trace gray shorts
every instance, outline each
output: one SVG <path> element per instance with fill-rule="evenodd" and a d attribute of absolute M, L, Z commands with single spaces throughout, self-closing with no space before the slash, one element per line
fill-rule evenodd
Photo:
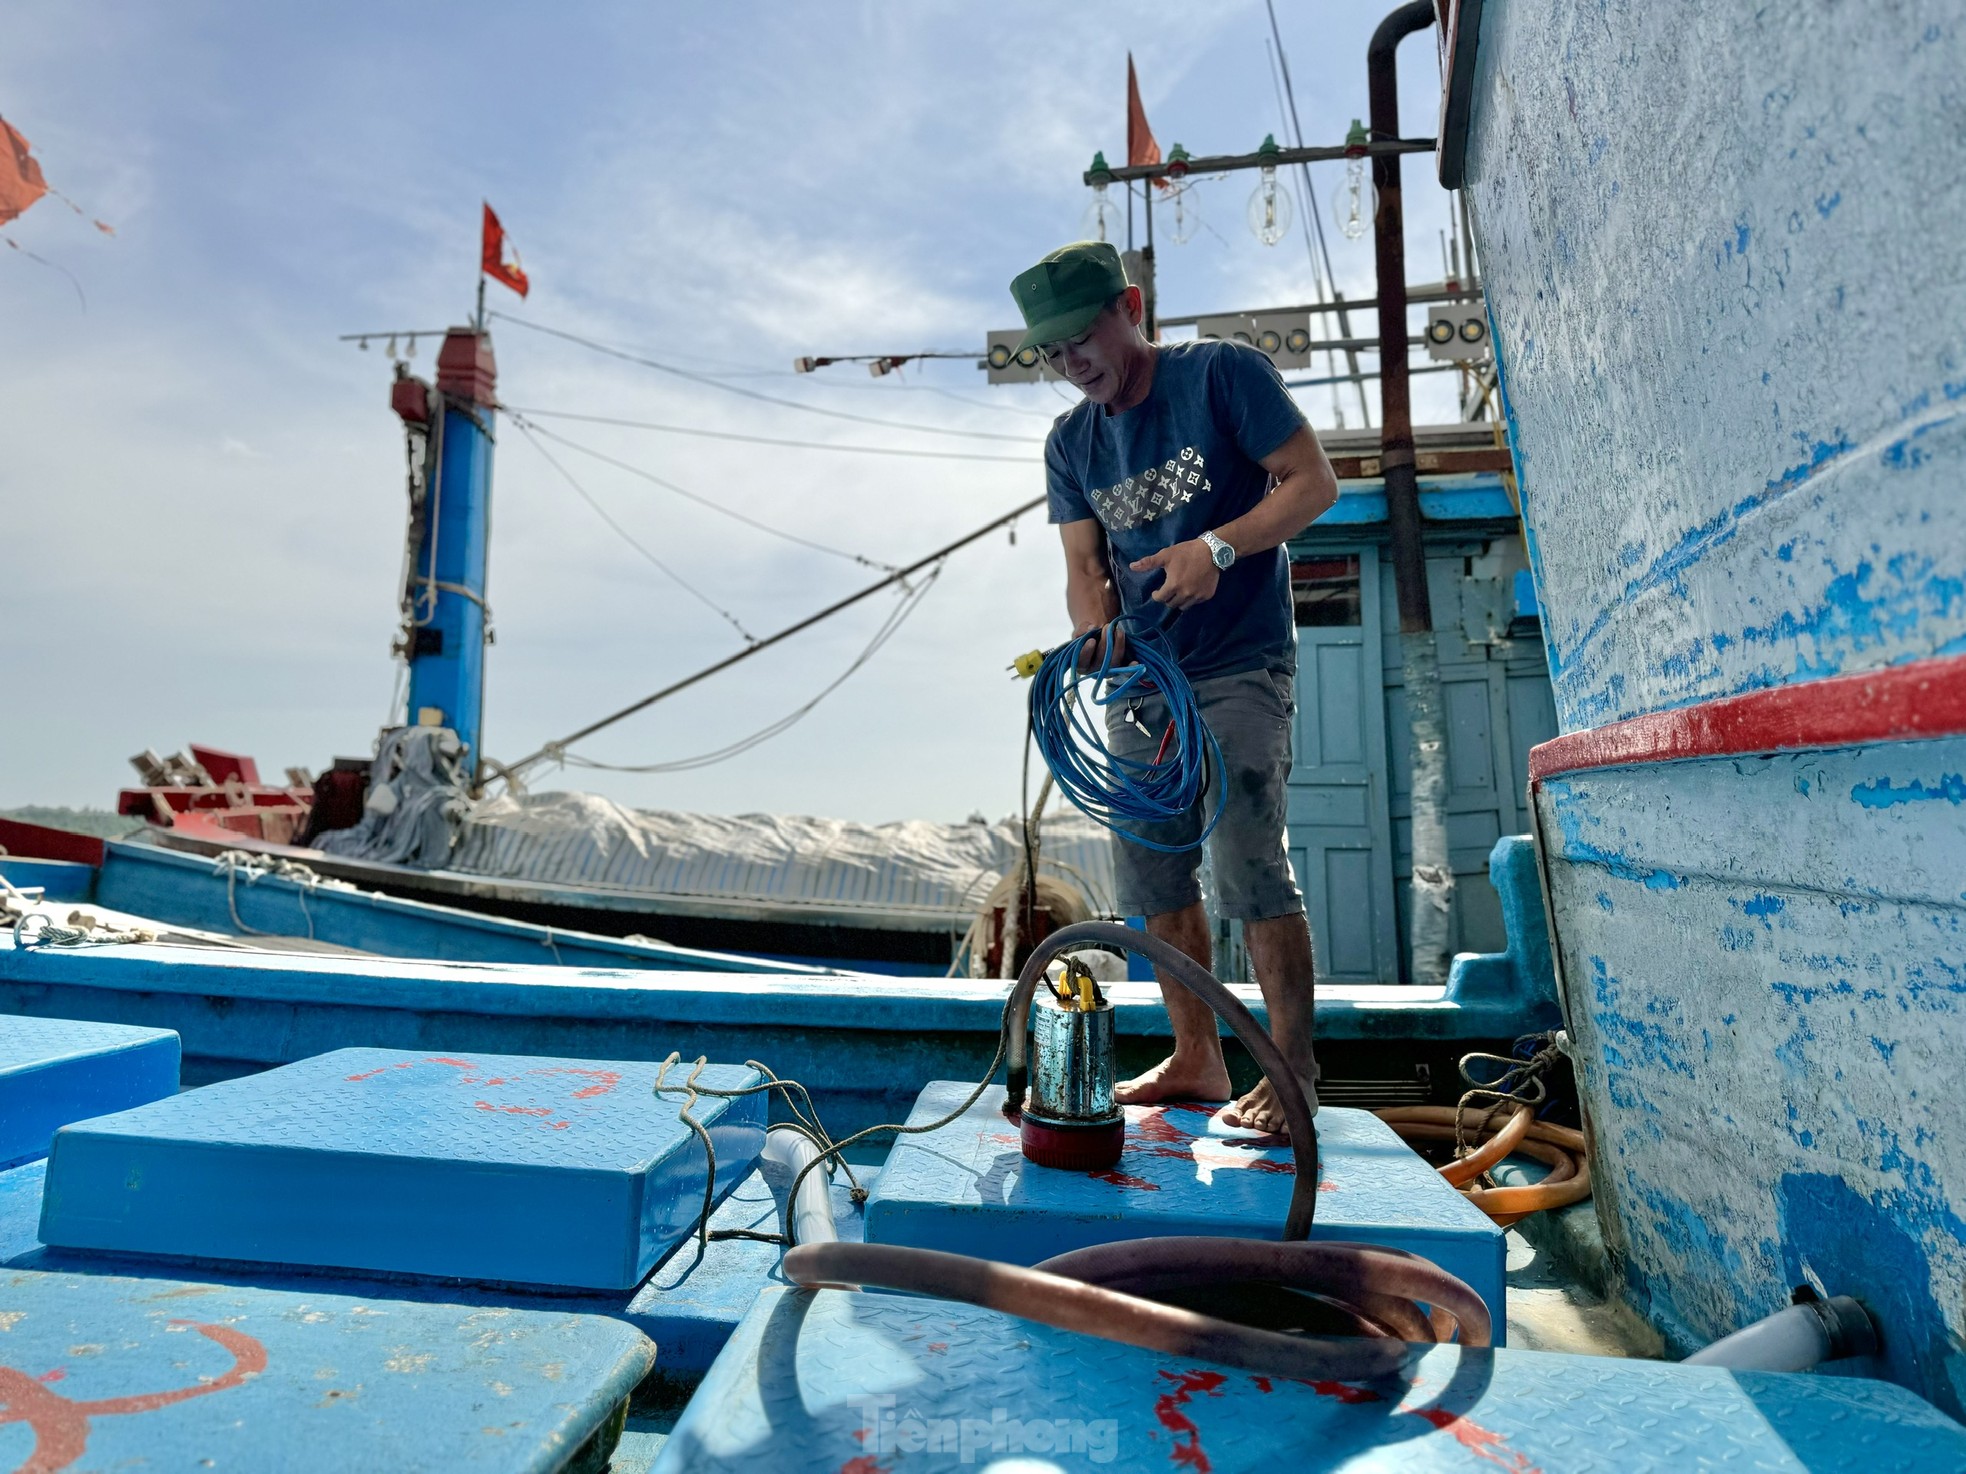
<path fill-rule="evenodd" d="M 1294 702 L 1291 676 L 1261 669 L 1195 682 L 1194 689 L 1201 714 L 1221 749 L 1224 772 L 1211 775 L 1209 787 L 1197 805 L 1176 819 L 1127 827 L 1163 844 L 1187 843 L 1197 837 L 1224 790 L 1228 799 L 1207 844 L 1222 918 L 1252 921 L 1301 912 L 1304 904 L 1286 852 L 1286 807 Z M 1123 914 L 1153 916 L 1180 910 L 1202 899 L 1198 875 L 1201 848 L 1167 854 L 1115 837 L 1116 898 Z M 1126 720 L 1127 700 L 1107 707 L 1108 745 L 1116 754 L 1144 762 L 1153 759 L 1168 722 L 1165 701 L 1156 694 L 1138 703 L 1137 718 L 1146 731 Z"/>

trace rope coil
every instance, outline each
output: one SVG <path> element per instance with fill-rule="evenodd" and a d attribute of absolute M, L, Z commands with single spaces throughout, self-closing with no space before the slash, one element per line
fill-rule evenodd
<path fill-rule="evenodd" d="M 1029 692 L 1029 721 L 1033 741 L 1060 790 L 1079 810 L 1128 841 L 1166 854 L 1198 848 L 1212 832 L 1224 808 L 1219 782 L 1216 806 L 1195 840 L 1169 845 L 1135 832 L 1132 827 L 1167 822 L 1188 813 L 1201 799 L 1223 763 L 1218 743 L 1202 718 L 1192 687 L 1167 643 L 1164 631 L 1141 622 L 1138 615 L 1122 615 L 1103 628 L 1077 637 L 1045 653 Z M 1170 721 L 1153 759 L 1142 761 L 1111 750 L 1098 710 L 1125 701 L 1137 704 L 1152 694 L 1164 700 Z M 1115 664 L 1114 653 L 1123 625 L 1132 663 Z M 1089 644 L 1100 639 L 1101 658 L 1095 669 L 1081 668 Z"/>

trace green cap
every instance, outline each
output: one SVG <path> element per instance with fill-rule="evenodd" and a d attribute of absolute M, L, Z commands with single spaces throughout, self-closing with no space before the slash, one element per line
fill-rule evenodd
<path fill-rule="evenodd" d="M 1009 288 L 1023 315 L 1027 328 L 1017 350 L 1074 337 L 1089 327 L 1105 307 L 1129 286 L 1118 249 L 1109 243 L 1081 241 L 1059 248 L 1013 279 Z"/>

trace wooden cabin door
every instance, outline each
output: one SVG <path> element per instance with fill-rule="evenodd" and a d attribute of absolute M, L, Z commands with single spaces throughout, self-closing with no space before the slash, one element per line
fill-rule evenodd
<path fill-rule="evenodd" d="M 1292 564 L 1293 598 L 1298 626 L 1297 708 L 1289 789 L 1289 843 L 1292 862 L 1313 931 L 1319 981 L 1372 983 L 1397 981 L 1399 975 L 1382 673 L 1381 565 L 1376 547 L 1322 549 L 1298 557 Z"/>

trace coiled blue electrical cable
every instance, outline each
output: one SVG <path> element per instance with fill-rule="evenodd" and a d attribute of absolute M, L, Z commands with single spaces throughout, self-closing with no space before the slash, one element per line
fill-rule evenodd
<path fill-rule="evenodd" d="M 1165 822 L 1187 813 L 1205 793 L 1211 772 L 1222 771 L 1221 749 L 1201 716 L 1192 688 L 1167 643 L 1164 632 L 1126 614 L 1105 627 L 1101 661 L 1095 669 L 1080 670 L 1081 656 L 1097 630 L 1075 638 L 1045 653 L 1028 696 L 1032 740 L 1060 790 L 1077 808 L 1127 841 L 1167 854 L 1189 850 L 1205 842 L 1221 817 L 1221 795 L 1197 838 L 1185 844 L 1165 844 L 1135 832 L 1129 826 Z M 1145 761 L 1120 756 L 1109 747 L 1101 710 L 1123 700 L 1139 701 L 1157 692 L 1163 698 L 1171 724 L 1155 757 Z M 1114 665 L 1114 633 L 1125 627 L 1130 662 Z"/>

